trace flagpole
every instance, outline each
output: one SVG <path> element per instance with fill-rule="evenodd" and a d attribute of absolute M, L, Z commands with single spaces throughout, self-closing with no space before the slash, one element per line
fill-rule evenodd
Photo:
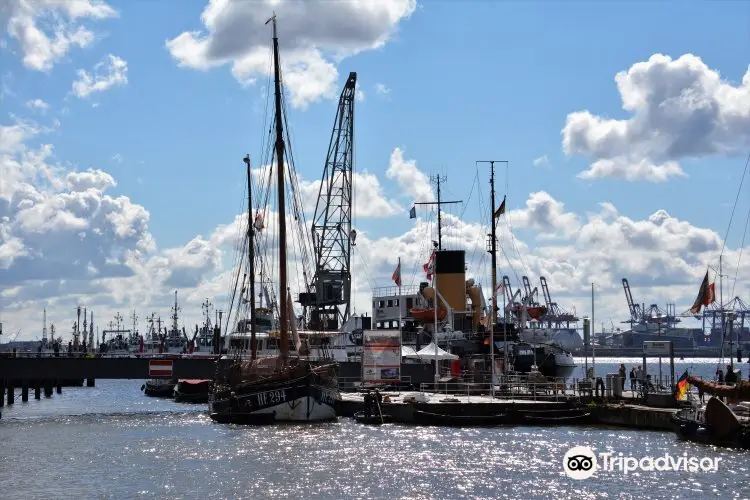
<path fill-rule="evenodd" d="M 399 275 L 398 274 L 399 279 L 397 284 L 398 288 L 398 293 L 399 315 L 399 323 L 400 343 L 402 340 L 402 313 L 401 290 L 401 283 L 400 260 L 400 256 L 398 259 L 398 265 L 397 267 Z"/>
<path fill-rule="evenodd" d="M 503 284 L 502 294 L 503 296 L 503 324 L 504 346 L 504 359 L 503 370 L 504 374 L 508 374 L 508 354 L 507 331 L 506 304 L 505 297 L 505 284 Z M 493 312 L 493 319 L 494 317 L 494 310 Z"/>
<path fill-rule="evenodd" d="M 435 251 L 434 253 L 434 257 L 432 273 L 432 286 L 434 294 L 433 300 L 434 318 L 434 323 L 433 340 L 435 347 L 435 354 L 434 358 L 435 368 L 435 372 L 434 376 L 435 382 L 435 392 L 437 392 L 437 384 L 439 379 L 438 360 L 437 332 L 438 324 L 438 316 L 437 312 L 438 306 L 438 291 L 436 285 L 436 272 L 437 256 Z"/>
<path fill-rule="evenodd" d="M 595 367 L 595 326 L 594 303 L 594 284 L 592 281 L 591 286 L 591 305 L 592 309 L 591 318 L 591 332 L 592 340 L 591 344 L 592 350 L 592 359 L 593 379 L 596 380 Z"/>

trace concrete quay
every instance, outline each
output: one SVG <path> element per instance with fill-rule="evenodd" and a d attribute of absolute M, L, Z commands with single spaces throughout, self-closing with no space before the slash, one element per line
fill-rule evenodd
<path fill-rule="evenodd" d="M 679 409 L 652 407 L 629 403 L 623 401 L 612 403 L 607 402 L 583 404 L 575 398 L 565 398 L 509 399 L 493 398 L 488 395 L 479 396 L 449 395 L 437 393 L 399 392 L 381 392 L 384 399 L 387 395 L 391 402 L 380 403 L 383 415 L 389 415 L 394 423 L 414 423 L 414 411 L 420 411 L 453 416 L 471 415 L 476 416 L 487 416 L 507 413 L 521 415 L 542 411 L 558 411 L 563 412 L 576 410 L 589 412 L 592 416 L 583 424 L 569 424 L 573 425 L 599 425 L 625 427 L 638 429 L 670 431 L 674 428 L 670 418 Z M 342 393 L 342 398 L 337 407 L 337 414 L 341 417 L 352 417 L 355 413 L 364 409 L 364 396 L 360 393 Z M 409 402 L 417 395 L 427 396 L 427 402 Z M 523 424 L 523 420 L 519 419 L 517 423 Z"/>

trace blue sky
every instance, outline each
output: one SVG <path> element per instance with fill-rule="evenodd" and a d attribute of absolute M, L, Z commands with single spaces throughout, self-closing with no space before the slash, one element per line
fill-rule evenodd
<path fill-rule="evenodd" d="M 540 260 L 531 263 L 530 274 L 557 271 L 551 240 L 568 249 L 582 244 L 574 222 L 534 221 L 527 204 L 530 193 L 544 192 L 584 225 L 587 213 L 601 211 L 600 203 L 610 202 L 622 216 L 641 222 L 660 209 L 691 226 L 677 231 L 712 230 L 723 239 L 750 141 L 750 121 L 721 133 L 720 143 L 735 146 L 735 154 L 699 152 L 662 159 L 677 162 L 684 173 L 660 182 L 611 176 L 583 179 L 576 176 L 593 162 L 583 154 L 564 154 L 562 132 L 570 113 L 587 110 L 598 117 L 626 120 L 634 114 L 624 109 L 614 75 L 661 53 L 676 60 L 691 53 L 733 87 L 739 87 L 748 69 L 750 3 L 741 2 L 519 2 L 423 2 L 393 22 L 369 21 L 366 13 L 352 12 L 352 30 L 382 30 L 382 47 L 335 24 L 320 51 L 339 71 L 332 91 L 337 96 L 350 70 L 357 72 L 364 99 L 356 103 L 357 170 L 376 174 L 384 195 L 404 208 L 403 216 L 360 217 L 356 224 L 373 242 L 388 237 L 402 242 L 413 226 L 406 212 L 416 196 L 387 173 L 392 153 L 396 147 L 424 173 L 441 172 L 448 177 L 446 197 L 467 199 L 476 174 L 475 159 L 509 160 L 508 209 L 518 211 L 517 235 Z M 39 127 L 54 127 L 53 132 L 33 134 L 25 142 L 27 149 L 53 143 L 55 160 L 70 170 L 101 169 L 118 183 L 106 193 L 125 196 L 148 212 L 148 231 L 156 244 L 143 258 L 182 247 L 198 235 L 208 240 L 219 225 L 230 223 L 242 201 L 243 155 L 259 156 L 265 75 L 254 85 L 241 86 L 226 64 L 203 71 L 181 66 L 165 44 L 185 31 L 205 30 L 201 17 L 206 1 L 106 2 L 118 15 L 71 17 L 63 8 L 60 15 L 71 26 L 84 26 L 96 36 L 84 47 L 71 46 L 43 72 L 23 62 L 28 49 L 10 31 L 11 20 L 23 15 L 44 22 L 44 12 L 14 0 L 4 15 L 3 46 L 0 55 L 5 92 L 0 105 L 0 125 L 12 125 L 14 120 L 31 120 Z M 297 168 L 306 182 L 320 178 L 337 101 L 323 96 L 290 111 Z M 80 98 L 70 92 L 79 68 L 89 71 L 109 53 L 127 62 L 127 83 Z M 666 277 L 657 296 L 689 303 L 710 250 L 680 257 L 690 269 L 683 291 L 669 293 Z M 100 294 L 102 309 L 126 308 L 145 299 L 128 298 L 94 283 L 92 290 L 71 292 L 69 303 Z M 238 12 L 247 17 L 247 38 L 269 38 L 269 28 L 253 21 L 271 14 L 263 2 L 242 2 Z M 581 277 L 575 282 L 558 286 L 583 308 L 584 284 L 598 271 L 584 259 L 565 272 Z M 745 189 L 728 244 L 734 249 L 739 246 L 750 197 Z M 13 275 L 13 262 L 0 271 L 0 287 L 35 286 L 20 275 Z M 280 36 L 305 29 L 284 19 L 300 5 L 278 7 Z M 613 271 L 611 308 L 613 316 L 625 314 L 617 272 Z M 661 255 L 641 272 L 658 273 L 671 252 L 692 252 L 671 247 L 653 251 Z M 6 290 L 3 310 L 21 324 L 21 302 Z M 310 12 L 321 18 L 343 8 L 335 2 L 311 2 Z M 468 202 L 464 218 L 482 235 L 476 197 Z M 226 268 L 227 256 L 221 266 L 208 266 L 193 284 L 196 290 Z M 357 45 L 357 53 L 338 60 L 332 56 L 336 42 Z M 388 283 L 387 259 L 376 259 L 379 283 Z M 45 114 L 27 108 L 25 102 L 40 98 L 50 106 Z M 679 87 L 680 77 L 673 71 L 663 89 Z M 479 175 L 486 200 L 487 172 L 483 166 Z M 660 135 L 693 133 L 687 129 L 661 130 Z M 30 297 L 27 306 L 36 306 L 46 299 Z M 500 170 L 499 196 L 503 196 L 504 173 Z M 157 307 L 165 299 L 153 296 L 148 299 Z M 376 84 L 389 88 L 388 94 L 376 92 Z M 546 164 L 535 166 L 533 161 L 546 156 Z M 545 230 L 556 235 L 538 239 Z M 632 151 L 647 147 L 633 144 Z"/>

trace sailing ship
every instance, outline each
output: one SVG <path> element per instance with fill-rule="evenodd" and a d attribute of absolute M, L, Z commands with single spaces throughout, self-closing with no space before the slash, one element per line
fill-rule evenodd
<path fill-rule="evenodd" d="M 287 151 L 283 130 L 282 88 L 276 15 L 265 24 L 272 23 L 273 37 L 275 160 L 278 194 L 278 275 L 279 279 L 278 328 L 278 341 L 279 355 L 259 358 L 257 354 L 257 314 L 255 306 L 255 229 L 252 214 L 252 179 L 249 156 L 244 159 L 247 166 L 248 197 L 247 230 L 243 237 L 247 239 L 247 269 L 237 269 L 237 276 L 243 284 L 238 301 L 249 305 L 251 356 L 248 360 L 237 354 L 227 374 L 218 376 L 209 398 L 210 417 L 220 423 L 257 424 L 280 422 L 308 422 L 332 420 L 336 419 L 335 404 L 340 399 L 335 362 L 314 362 L 304 356 L 299 336 L 295 334 L 294 344 L 297 354 L 290 355 L 290 328 L 297 333 L 287 280 L 287 259 L 285 189 L 285 163 Z"/>

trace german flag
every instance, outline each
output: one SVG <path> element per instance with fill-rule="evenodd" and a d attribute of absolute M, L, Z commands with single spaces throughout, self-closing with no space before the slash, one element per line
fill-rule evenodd
<path fill-rule="evenodd" d="M 503 200 L 500 205 L 498 209 L 495 211 L 494 216 L 496 218 L 505 213 L 506 203 L 506 197 L 504 196 Z"/>
<path fill-rule="evenodd" d="M 715 302 L 715 290 L 714 283 L 709 284 L 709 273 L 707 271 L 700 288 L 698 295 L 695 300 L 693 305 L 690 310 L 691 314 L 696 314 L 701 311 L 702 306 L 707 306 L 714 302 Z"/>
<path fill-rule="evenodd" d="M 686 370 L 679 379 L 676 386 L 675 396 L 677 400 L 682 400 L 686 399 L 686 395 L 689 387 L 689 384 L 687 380 L 689 375 L 687 370 Z"/>

